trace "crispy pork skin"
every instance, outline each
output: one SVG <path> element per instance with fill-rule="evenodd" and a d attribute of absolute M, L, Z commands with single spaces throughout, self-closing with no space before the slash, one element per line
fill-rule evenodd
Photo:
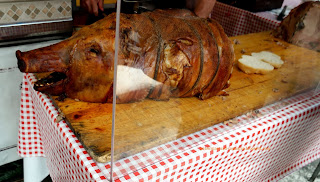
<path fill-rule="evenodd" d="M 203 100 L 216 95 L 228 86 L 234 62 L 234 53 L 232 44 L 219 24 L 213 20 L 196 17 L 193 13 L 187 10 L 177 9 L 175 10 L 157 10 L 140 14 L 121 14 L 120 23 L 120 41 L 116 91 L 117 91 L 117 103 L 125 103 L 138 101 L 148 98 L 156 100 L 167 100 L 171 97 L 187 97 L 196 96 Z M 50 83 L 45 84 L 46 80 L 39 80 L 35 85 L 35 90 L 55 95 L 63 94 L 71 98 L 89 102 L 112 102 L 115 40 L 116 16 L 114 12 L 101 20 L 80 30 L 68 39 L 54 45 L 26 52 L 17 51 L 18 66 L 21 72 L 56 72 L 60 74 L 51 74 L 49 79 Z M 60 79 L 53 79 L 57 75 Z"/>

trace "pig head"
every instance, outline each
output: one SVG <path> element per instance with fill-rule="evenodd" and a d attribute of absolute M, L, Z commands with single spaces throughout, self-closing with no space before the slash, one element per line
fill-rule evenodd
<path fill-rule="evenodd" d="M 36 82 L 34 86 L 35 90 L 54 95 L 66 94 L 67 96 L 72 98 L 90 102 L 106 102 L 112 98 L 113 69 L 114 51 L 115 23 L 113 17 L 109 17 L 110 21 L 101 21 L 89 26 L 84 27 L 68 39 L 56 44 L 46 47 L 26 52 L 17 51 L 16 56 L 18 60 L 18 66 L 21 72 L 29 73 L 54 72 L 48 76 Z"/>

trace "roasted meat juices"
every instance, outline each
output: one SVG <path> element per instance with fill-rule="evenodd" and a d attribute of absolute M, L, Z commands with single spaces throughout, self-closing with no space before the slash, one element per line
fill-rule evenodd
<path fill-rule="evenodd" d="M 121 14 L 120 23 L 120 41 L 119 58 L 117 68 L 117 103 L 124 103 L 138 101 L 148 98 L 156 100 L 167 100 L 171 97 L 187 97 L 196 96 L 203 100 L 218 94 L 229 85 L 229 80 L 234 62 L 234 53 L 232 44 L 219 24 L 213 20 L 196 17 L 189 10 L 158 10 L 139 14 Z M 47 77 L 36 82 L 34 88 L 39 91 L 54 95 L 66 94 L 70 98 L 91 102 L 112 102 L 115 40 L 115 14 L 111 14 L 105 18 L 91 25 L 84 27 L 68 39 L 54 45 L 26 52 L 17 51 L 18 65 L 21 72 L 54 72 Z"/>

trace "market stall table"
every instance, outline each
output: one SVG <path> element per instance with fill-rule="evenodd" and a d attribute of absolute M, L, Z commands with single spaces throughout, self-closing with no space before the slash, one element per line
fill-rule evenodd
<path fill-rule="evenodd" d="M 258 181 L 276 180 L 320 157 L 320 121 L 320 95 L 317 89 L 317 81 L 302 80 L 297 76 L 298 82 L 303 85 L 302 89 L 303 93 L 298 95 L 300 88 L 292 88 L 295 92 L 287 92 L 288 98 L 272 104 L 268 103 L 265 107 L 260 108 L 234 119 L 239 123 L 233 127 L 220 123 L 182 137 L 176 140 L 166 142 L 122 159 L 116 162 L 113 173 L 115 181 L 196 181 L 210 181 L 214 180 L 223 181 L 245 180 Z M 95 162 L 72 130 L 65 121 L 55 123 L 58 113 L 49 97 L 33 90 L 32 86 L 35 79 L 34 74 L 24 74 L 24 78 L 22 88 L 20 125 L 19 136 L 19 154 L 24 157 L 33 156 L 46 156 L 50 175 L 54 181 L 107 181 L 110 176 L 110 162 L 103 163 Z M 312 53 L 306 49 L 309 56 L 319 59 L 319 53 Z M 320 75 L 316 73 L 318 67 L 314 67 L 310 74 L 315 73 L 315 80 Z M 292 53 L 296 47 L 292 46 L 287 50 Z M 253 49 L 254 45 L 249 44 L 247 50 Z M 244 44 L 242 37 L 236 37 L 240 42 Z M 247 84 L 253 85 L 254 81 L 248 80 Z M 315 60 L 312 66 L 319 66 Z M 294 63 L 292 68 L 299 70 Z M 236 56 L 241 51 L 236 49 Z M 216 8 L 222 7 L 218 4 Z M 304 50 L 302 47 L 297 50 Z"/>
<path fill-rule="evenodd" d="M 320 95 L 318 90 L 312 90 L 303 94 L 298 95 L 239 117 L 235 119 L 240 123 L 235 126 L 231 127 L 221 123 L 153 148 L 120 160 L 116 162 L 114 172 L 115 178 L 121 181 L 128 179 L 135 181 L 140 180 L 158 180 L 209 179 L 216 178 L 220 180 L 239 180 L 250 179 L 254 181 L 278 179 L 288 173 L 320 157 L 319 125 L 320 109 Z M 89 155 L 65 121 L 55 123 L 58 114 L 49 97 L 33 90 L 32 85 L 35 80 L 34 74 L 25 74 L 22 91 L 21 108 L 21 122 L 19 136 L 19 151 L 21 156 L 46 155 L 51 177 L 56 181 L 67 180 L 105 180 L 109 178 L 110 163 L 97 163 Z"/>
<path fill-rule="evenodd" d="M 130 180 L 134 181 L 143 180 L 170 180 L 197 179 L 201 180 L 217 178 L 219 180 L 230 179 L 259 181 L 263 180 L 276 180 L 320 157 L 319 125 L 320 109 L 320 94 L 313 96 L 314 91 L 294 97 L 280 103 L 269 106 L 259 110 L 260 114 L 269 113 L 264 116 L 253 119 L 245 115 L 236 119 L 241 122 L 233 128 L 222 124 L 218 124 L 180 139 L 143 152 L 119 161 L 115 164 L 116 168 L 114 172 L 120 181 Z M 20 131 L 19 143 L 20 154 L 24 156 L 41 155 L 46 155 L 51 177 L 55 181 L 76 180 L 94 180 L 98 181 L 107 179 L 109 175 L 108 171 L 110 164 L 97 163 L 92 160 L 65 122 L 53 123 L 57 113 L 49 98 L 32 90 L 30 86 L 33 79 L 31 75 L 25 75 L 25 81 L 22 101 L 22 112 L 27 114 L 22 115 L 21 127 L 26 127 L 24 131 L 30 132 L 29 137 L 24 139 Z M 167 156 L 162 157 L 166 150 L 170 151 L 177 150 L 173 155 L 166 152 Z M 31 142 L 28 149 L 22 144 L 27 141 Z M 40 128 L 41 140 L 37 135 Z M 162 159 L 157 161 L 157 156 Z"/>

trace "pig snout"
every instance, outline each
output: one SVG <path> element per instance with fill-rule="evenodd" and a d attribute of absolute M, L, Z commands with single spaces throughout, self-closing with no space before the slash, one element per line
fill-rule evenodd
<path fill-rule="evenodd" d="M 67 65 L 61 59 L 58 55 L 31 51 L 27 52 L 22 52 L 18 50 L 17 52 L 16 50 L 16 56 L 18 61 L 17 63 L 19 68 L 21 72 L 30 73 L 52 72 L 54 71 L 57 72 L 65 72 L 67 68 Z"/>
<path fill-rule="evenodd" d="M 69 50 L 65 49 L 61 49 L 61 47 L 57 45 L 53 45 L 51 46 L 50 46 L 25 52 L 21 52 L 20 50 L 16 51 L 17 62 L 18 68 L 19 68 L 21 72 L 30 73 L 52 72 L 66 72 L 68 66 L 67 63 L 67 58 L 68 58 L 65 53 Z"/>
<path fill-rule="evenodd" d="M 65 74 L 68 68 L 69 64 L 68 54 L 70 51 L 64 42 L 57 44 L 25 52 L 21 52 L 20 50 L 16 51 L 17 63 L 18 67 L 21 72 L 28 73 L 39 73 L 52 72 L 50 75 L 40 79 L 34 83 L 34 89 L 38 91 L 54 95 L 59 95 L 65 93 L 66 76 Z"/>
<path fill-rule="evenodd" d="M 16 56 L 18 61 L 17 63 L 18 67 L 21 72 L 26 72 L 27 66 L 25 62 L 24 60 L 23 62 L 23 58 L 22 54 L 24 54 L 19 50 L 16 51 Z"/>

